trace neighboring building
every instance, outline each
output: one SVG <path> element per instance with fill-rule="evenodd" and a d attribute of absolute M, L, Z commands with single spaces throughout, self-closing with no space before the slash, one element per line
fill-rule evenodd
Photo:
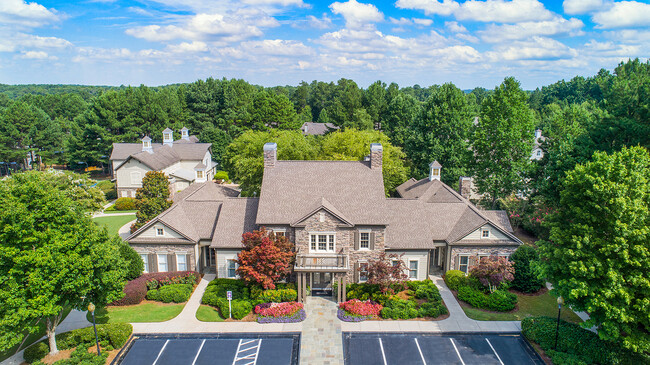
<path fill-rule="evenodd" d="M 535 132 L 534 146 L 533 149 L 531 156 L 531 160 L 540 160 L 544 157 L 544 152 L 542 148 L 542 146 L 543 142 L 547 139 L 543 136 L 542 135 L 542 131 L 538 128 Z"/>
<path fill-rule="evenodd" d="M 199 143 L 198 137 L 189 135 L 189 130 L 184 127 L 181 131 L 181 139 L 173 141 L 173 130 L 168 128 L 163 131 L 163 143 L 153 143 L 150 137 L 146 136 L 138 143 L 114 143 L 112 153 L 110 158 L 113 175 L 116 179 L 116 185 L 118 197 L 135 197 L 136 190 L 142 186 L 142 179 L 147 171 L 162 171 L 170 178 L 170 189 L 172 193 L 183 190 L 193 183 L 209 181 L 213 178 L 216 165 L 212 160 L 211 143 Z"/>
<path fill-rule="evenodd" d="M 277 234 L 285 235 L 295 244 L 297 253 L 294 270 L 301 301 L 310 285 L 312 292 L 331 291 L 332 283 L 363 282 L 366 278 L 363 268 L 383 252 L 399 255 L 406 265 L 410 280 L 425 280 L 429 274 L 455 269 L 467 272 L 483 256 L 509 256 L 522 242 L 515 237 L 505 211 L 484 211 L 477 208 L 465 197 L 440 181 L 442 166 L 436 162 L 431 163 L 429 177 L 418 181 L 412 179 L 396 188 L 400 198 L 385 198 L 382 168 L 383 147 L 372 143 L 369 161 L 277 161 L 277 144 L 268 142 L 264 147 L 264 174 L 259 198 L 223 197 L 224 193 L 209 193 L 210 203 L 204 202 L 205 198 L 191 200 L 191 195 L 175 204 L 148 225 L 135 232 L 128 240 L 139 253 L 148 254 L 149 266 L 153 265 L 159 248 L 163 255 L 173 255 L 179 247 L 172 245 L 172 239 L 194 244 L 196 267 L 205 269 L 212 266 L 219 277 L 236 277 L 236 257 L 241 248 L 241 234 L 263 226 Z M 155 236 L 158 225 L 162 225 L 164 231 L 177 232 L 163 242 Z M 203 235 L 190 233 L 204 229 Z M 345 293 L 339 292 L 337 298 L 345 298 Z M 467 184 L 461 193 L 468 195 Z M 200 200 L 203 205 L 192 208 Z M 218 186 L 206 182 L 204 186 Z M 186 237 L 179 237 L 187 230 Z M 214 227 L 210 233 L 206 227 Z M 175 267 L 163 266 L 158 269 Z M 179 251 L 186 254 L 187 249 Z"/>
<path fill-rule="evenodd" d="M 324 135 L 332 131 L 340 129 L 340 128 L 331 123 L 323 123 L 305 122 L 301 128 L 303 135 Z"/>

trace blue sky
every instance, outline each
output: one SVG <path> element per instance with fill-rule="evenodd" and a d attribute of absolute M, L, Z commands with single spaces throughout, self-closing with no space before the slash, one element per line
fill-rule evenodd
<path fill-rule="evenodd" d="M 423 86 L 452 82 L 462 88 L 484 87 L 493 88 L 507 76 L 516 76 L 524 88 L 531 89 L 578 75 L 591 76 L 601 68 L 613 69 L 621 60 L 638 57 L 645 60 L 650 54 L 650 4 L 646 1 L 581 0 L 549 1 L 525 0 L 403 0 L 383 1 L 245 0 L 34 0 L 0 0 L 0 84 L 47 83 L 120 85 L 159 85 L 193 81 L 210 77 L 242 78 L 252 83 L 264 85 L 295 85 L 304 80 L 334 81 L 343 77 L 353 79 L 364 87 L 379 79 L 405 86 L 416 84 Z"/>

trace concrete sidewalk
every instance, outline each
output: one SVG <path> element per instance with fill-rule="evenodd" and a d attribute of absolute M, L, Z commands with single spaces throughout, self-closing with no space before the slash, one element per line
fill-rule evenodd
<path fill-rule="evenodd" d="M 130 236 L 131 235 L 130 228 L 136 221 L 136 219 L 135 219 L 131 221 L 122 226 L 118 231 L 118 235 L 124 240 Z"/>

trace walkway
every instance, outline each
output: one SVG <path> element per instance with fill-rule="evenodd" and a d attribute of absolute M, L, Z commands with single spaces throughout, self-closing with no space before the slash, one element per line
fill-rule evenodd
<path fill-rule="evenodd" d="M 300 361 L 301 364 L 309 364 L 326 365 L 343 364 L 342 322 L 337 318 L 337 304 L 330 298 L 317 297 L 313 296 L 306 299 L 305 306 L 307 317 L 303 324 L 303 330 L 301 338 Z"/>
<path fill-rule="evenodd" d="M 131 235 L 130 228 L 136 221 L 135 219 L 131 221 L 122 226 L 118 231 L 118 235 L 124 240 L 130 236 Z"/>
<path fill-rule="evenodd" d="M 416 320 L 404 321 L 397 320 L 393 321 L 386 320 L 382 321 L 367 321 L 355 323 L 342 322 L 342 332 L 521 332 L 521 325 L 519 321 L 477 321 L 469 318 L 465 313 L 451 291 L 448 288 L 441 276 L 432 276 L 431 278 L 437 286 L 444 301 L 449 311 L 450 316 L 446 319 L 439 321 L 420 321 Z"/>

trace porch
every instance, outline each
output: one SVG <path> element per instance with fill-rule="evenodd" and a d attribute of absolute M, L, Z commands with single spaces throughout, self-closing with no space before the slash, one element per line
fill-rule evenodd
<path fill-rule="evenodd" d="M 298 252 L 295 262 L 294 269 L 296 276 L 297 289 L 299 302 L 304 302 L 309 294 L 313 295 L 332 296 L 341 302 L 346 300 L 346 294 L 347 274 L 349 270 L 349 257 L 345 254 L 305 254 Z M 334 291 L 334 286 L 336 286 L 336 294 Z"/>

